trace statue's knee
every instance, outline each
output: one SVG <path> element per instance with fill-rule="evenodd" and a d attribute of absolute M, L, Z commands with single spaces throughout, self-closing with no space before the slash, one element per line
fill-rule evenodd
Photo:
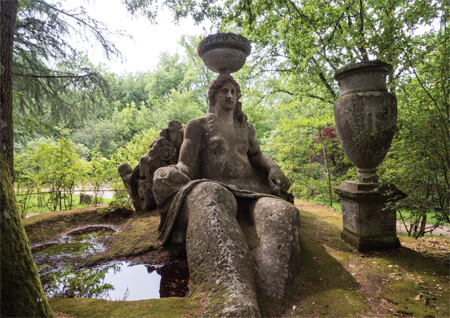
<path fill-rule="evenodd" d="M 283 200 L 267 197 L 259 199 L 255 207 L 254 214 L 255 223 L 260 223 L 265 225 L 278 223 L 283 224 L 289 224 L 294 226 L 298 226 L 300 222 L 300 217 L 299 212 L 295 206 Z"/>
<path fill-rule="evenodd" d="M 282 212 L 289 221 L 290 219 L 290 223 L 294 225 L 299 226 L 300 222 L 300 215 L 298 210 L 294 205 L 290 204 L 286 204 Z"/>
<path fill-rule="evenodd" d="M 194 213 L 208 213 L 208 210 L 213 208 L 217 209 L 221 209 L 229 213 L 236 218 L 237 212 L 237 205 L 236 200 L 231 192 L 221 185 L 213 182 L 203 182 L 199 184 L 191 191 L 186 199 L 185 204 L 188 209 L 188 214 L 190 215 Z"/>

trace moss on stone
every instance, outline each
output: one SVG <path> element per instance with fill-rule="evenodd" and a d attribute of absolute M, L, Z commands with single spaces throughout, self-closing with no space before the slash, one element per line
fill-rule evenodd
<path fill-rule="evenodd" d="M 37 268 L 32 258 L 30 247 L 19 212 L 16 201 L 11 178 L 8 168 L 4 160 L 3 153 L 0 157 L 0 193 L 1 211 L 0 222 L 1 244 L 1 307 L 1 316 L 6 317 L 48 317 L 53 316 L 46 298 L 38 275 Z"/>

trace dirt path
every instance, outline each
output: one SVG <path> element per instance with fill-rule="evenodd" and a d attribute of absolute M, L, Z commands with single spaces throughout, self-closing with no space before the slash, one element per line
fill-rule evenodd
<path fill-rule="evenodd" d="M 441 226 L 433 230 L 432 234 L 434 235 L 441 236 L 445 236 L 450 237 L 450 225 L 443 225 L 445 226 Z M 405 226 L 401 220 L 397 220 L 397 232 L 407 233 Z M 434 226 L 431 224 L 427 224 L 426 228 L 431 228 Z"/>

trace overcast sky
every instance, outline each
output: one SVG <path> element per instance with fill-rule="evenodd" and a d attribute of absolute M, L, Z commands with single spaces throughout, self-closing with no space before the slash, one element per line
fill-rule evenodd
<path fill-rule="evenodd" d="M 91 61 L 96 64 L 103 62 L 108 66 L 109 70 L 121 74 L 127 72 L 143 72 L 153 70 L 157 63 L 159 54 L 165 51 L 172 53 L 182 53 L 183 49 L 178 43 L 182 35 L 203 35 L 208 34 L 211 23 L 205 23 L 200 26 L 196 26 L 191 18 L 186 18 L 181 21 L 179 26 L 172 22 L 172 16 L 171 12 L 167 10 L 159 12 L 157 19 L 158 24 L 151 24 L 145 17 L 132 17 L 128 12 L 120 0 L 96 0 L 94 1 L 67 1 L 64 7 L 82 6 L 86 8 L 90 16 L 100 21 L 104 22 L 111 31 L 118 30 L 122 30 L 133 36 L 133 40 L 126 38 L 114 38 L 114 42 L 122 54 L 124 60 L 122 64 L 119 59 L 108 61 L 103 54 L 92 49 L 88 49 L 88 55 Z"/>

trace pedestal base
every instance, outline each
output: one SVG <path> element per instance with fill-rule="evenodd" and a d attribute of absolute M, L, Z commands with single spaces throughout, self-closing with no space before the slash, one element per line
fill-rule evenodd
<path fill-rule="evenodd" d="M 398 200 L 404 197 L 403 193 L 396 189 L 388 195 L 386 189 L 380 188 L 381 184 L 374 184 L 362 183 L 355 181 L 343 181 L 340 186 L 333 189 L 341 197 L 343 220 L 343 230 L 341 234 L 342 239 L 354 246 L 360 252 L 373 250 L 392 249 L 397 248 L 401 245 L 396 234 L 396 211 L 386 207 L 387 200 Z"/>

